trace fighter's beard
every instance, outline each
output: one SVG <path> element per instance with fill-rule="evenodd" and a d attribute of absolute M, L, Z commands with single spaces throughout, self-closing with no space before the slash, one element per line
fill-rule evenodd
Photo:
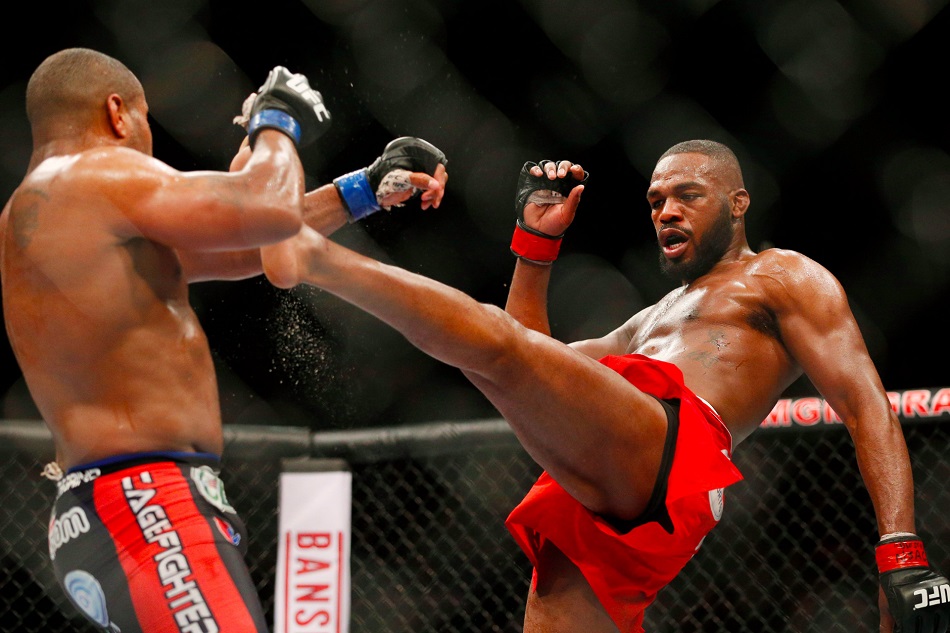
<path fill-rule="evenodd" d="M 659 260 L 661 271 L 666 275 L 683 283 L 689 283 L 706 274 L 719 262 L 728 250 L 732 239 L 731 215 L 729 211 L 728 205 L 723 205 L 722 211 L 703 239 L 695 243 L 695 254 L 693 258 L 680 261 L 669 260 L 660 249 Z"/>

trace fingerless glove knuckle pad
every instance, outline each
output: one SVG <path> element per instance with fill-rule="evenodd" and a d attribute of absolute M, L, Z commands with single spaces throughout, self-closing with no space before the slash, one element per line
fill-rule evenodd
<path fill-rule="evenodd" d="M 248 128 L 249 139 L 252 147 L 258 133 L 263 129 L 276 129 L 290 136 L 299 147 L 305 147 L 321 136 L 330 126 L 330 114 L 325 105 L 321 94 L 310 86 L 308 79 L 303 74 L 293 74 L 283 66 L 276 66 L 269 74 L 267 79 L 258 91 L 251 107 Z"/>
<path fill-rule="evenodd" d="M 427 141 L 413 137 L 400 137 L 388 143 L 383 152 L 368 168 L 368 177 L 374 192 L 387 173 L 399 169 L 411 172 L 423 172 L 433 176 L 439 164 L 447 165 L 447 160 L 443 152 Z"/>
<path fill-rule="evenodd" d="M 543 160 L 538 163 L 529 161 L 524 164 L 519 175 L 515 205 L 517 217 L 523 220 L 523 213 L 529 197 L 536 192 L 547 191 L 552 191 L 564 197 L 568 196 L 575 186 L 586 183 L 590 173 L 585 171 L 583 179 L 579 181 L 571 177 L 551 180 L 543 172 L 541 176 L 534 176 L 530 170 L 536 166 L 543 168 L 548 164 L 554 162 L 549 160 Z"/>
<path fill-rule="evenodd" d="M 333 181 L 347 211 L 351 223 L 366 217 L 383 208 L 380 201 L 390 194 L 412 188 L 408 175 L 413 172 L 426 173 L 432 176 L 440 164 L 447 165 L 446 155 L 434 145 L 422 139 L 414 137 L 400 137 L 387 144 L 382 154 L 368 167 L 340 176 Z"/>

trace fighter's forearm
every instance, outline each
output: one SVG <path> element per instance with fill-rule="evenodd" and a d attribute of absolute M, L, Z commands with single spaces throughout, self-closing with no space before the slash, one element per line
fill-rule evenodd
<path fill-rule="evenodd" d="M 856 450 L 857 462 L 874 507 L 880 535 L 898 532 L 915 532 L 913 475 L 907 448 L 897 419 L 895 415 L 885 427 L 869 428 L 858 427 L 852 434 Z"/>
<path fill-rule="evenodd" d="M 505 310 L 509 314 L 524 326 L 550 336 L 550 328 L 547 307 L 547 295 L 552 266 L 535 264 L 518 259 L 516 265 L 509 292 Z"/>
<path fill-rule="evenodd" d="M 343 203 L 336 188 L 332 183 L 328 183 L 306 193 L 304 199 L 303 221 L 308 226 L 324 235 L 329 235 L 348 223 L 348 216 Z"/>

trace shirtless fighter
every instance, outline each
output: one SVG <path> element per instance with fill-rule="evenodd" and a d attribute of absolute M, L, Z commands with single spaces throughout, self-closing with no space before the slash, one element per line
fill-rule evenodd
<path fill-rule="evenodd" d="M 506 312 L 425 277 L 364 257 L 304 227 L 296 239 L 262 248 L 265 273 L 274 285 L 285 288 L 304 283 L 322 288 L 387 322 L 424 352 L 460 370 L 499 409 L 527 451 L 546 471 L 506 521 L 509 529 L 534 565 L 524 624 L 525 633 L 640 633 L 645 609 L 685 565 L 720 518 L 725 488 L 742 478 L 729 458 L 734 447 L 756 429 L 785 389 L 804 371 L 833 407 L 849 430 L 878 521 L 881 631 L 947 631 L 947 579 L 928 568 L 923 545 L 915 534 L 912 475 L 904 437 L 838 281 L 826 269 L 799 253 L 776 249 L 753 253 L 745 238 L 744 217 L 750 202 L 735 154 L 719 142 L 693 141 L 674 146 L 658 160 L 647 195 L 665 269 L 683 284 L 603 338 L 566 345 L 549 337 L 545 292 L 560 238 L 573 219 L 587 177 L 583 169 L 568 162 L 527 163 L 522 171 L 516 205 L 519 217 L 511 247 L 518 258 Z"/>
<path fill-rule="evenodd" d="M 304 221 L 328 233 L 354 217 L 332 183 L 307 194 L 297 149 L 315 141 L 330 124 L 330 112 L 305 77 L 278 66 L 272 70 L 248 109 L 248 149 L 235 158 L 231 171 L 179 171 L 153 157 L 147 103 L 140 81 L 118 60 L 87 48 L 70 48 L 51 55 L 38 66 L 28 84 L 26 102 L 34 146 L 27 173 L 0 215 L 0 273 L 6 329 L 28 388 L 53 437 L 57 458 L 49 472 L 60 480 L 49 526 L 49 552 L 57 579 L 74 604 L 101 630 L 126 633 L 195 631 L 264 632 L 269 628 L 243 557 L 248 543 L 244 526 L 227 499 L 219 475 L 222 429 L 218 390 L 209 344 L 188 299 L 188 282 L 212 279 L 242 279 L 262 272 L 259 247 L 296 235 Z M 429 173 L 410 173 L 412 186 L 374 201 L 361 200 L 366 213 L 400 203 L 422 190 L 423 205 L 439 206 L 445 171 L 435 155 Z M 374 187 L 395 167 L 424 171 L 404 143 L 383 153 L 387 159 L 351 178 Z"/>

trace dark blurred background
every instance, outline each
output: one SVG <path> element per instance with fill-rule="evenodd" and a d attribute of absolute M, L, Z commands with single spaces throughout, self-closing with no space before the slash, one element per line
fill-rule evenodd
<path fill-rule="evenodd" d="M 747 228 L 752 246 L 797 249 L 828 267 L 842 282 L 888 390 L 947 386 L 950 267 L 950 161 L 944 80 L 950 17 L 945 0 L 747 0 L 631 1 L 279 0 L 250 4 L 220 0 L 76 0 L 22 5 L 7 18 L 0 75 L 0 192 L 6 200 L 23 174 L 31 150 L 23 97 L 30 72 L 48 55 L 67 46 L 95 47 L 124 61 L 142 79 L 151 108 L 156 156 L 179 169 L 225 169 L 244 134 L 232 121 L 243 101 L 278 63 L 308 76 L 333 113 L 332 129 L 303 155 L 312 187 L 369 164 L 394 136 L 417 135 L 437 144 L 448 155 L 449 190 L 441 209 L 422 212 L 415 203 L 343 228 L 332 238 L 362 252 L 450 284 L 483 301 L 503 305 L 514 261 L 508 249 L 514 219 L 513 192 L 523 162 L 566 158 L 582 164 L 591 175 L 578 218 L 566 237 L 552 283 L 550 304 L 555 337 L 567 340 L 603 335 L 675 286 L 658 271 L 656 247 L 644 194 L 656 157 L 681 139 L 710 138 L 729 143 L 741 158 L 752 201 Z M 386 326 L 318 290 L 281 291 L 255 280 L 193 284 L 192 297 L 216 355 L 226 424 L 297 424 L 321 430 L 495 417 L 495 410 L 458 372 L 422 355 Z M 6 340 L 0 341 L 0 418 L 38 417 Z M 791 396 L 812 389 L 805 379 L 793 386 Z"/>

